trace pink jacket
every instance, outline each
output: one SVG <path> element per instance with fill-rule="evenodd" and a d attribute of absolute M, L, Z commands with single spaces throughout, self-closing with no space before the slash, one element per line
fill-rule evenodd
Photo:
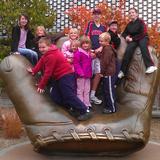
<path fill-rule="evenodd" d="M 73 52 L 70 52 L 70 46 L 71 42 L 72 41 L 68 40 L 64 42 L 61 49 L 62 52 L 66 58 L 73 58 Z"/>
<path fill-rule="evenodd" d="M 92 56 L 91 58 L 90 52 L 86 52 L 86 51 L 80 48 L 74 53 L 73 63 L 76 75 L 79 77 L 86 78 L 91 78 L 92 76 L 92 67 L 91 62 L 92 64 Z"/>

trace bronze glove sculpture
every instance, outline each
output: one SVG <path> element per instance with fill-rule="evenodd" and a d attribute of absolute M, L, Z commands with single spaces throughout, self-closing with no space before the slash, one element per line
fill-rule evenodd
<path fill-rule="evenodd" d="M 123 79 L 119 86 L 117 88 L 117 105 L 118 111 L 113 114 L 103 114 L 101 112 L 95 112 L 92 118 L 86 121 L 80 122 L 70 115 L 61 107 L 52 102 L 47 94 L 38 94 L 36 91 L 36 78 L 31 76 L 26 70 L 27 67 L 31 65 L 25 58 L 19 55 L 12 55 L 5 58 L 0 65 L 0 78 L 4 81 L 7 92 L 15 107 L 18 114 L 26 129 L 28 135 L 36 151 L 41 152 L 66 154 L 96 155 L 109 155 L 116 156 L 130 154 L 143 148 L 147 144 L 150 133 L 150 125 L 153 101 L 159 83 L 160 75 L 160 69 L 152 74 L 145 74 L 145 69 L 139 48 L 137 48 L 131 63 L 127 77 Z M 154 49 L 150 48 L 155 64 L 159 68 L 159 61 L 154 53 Z M 120 57 L 125 48 L 124 41 L 119 49 Z"/>

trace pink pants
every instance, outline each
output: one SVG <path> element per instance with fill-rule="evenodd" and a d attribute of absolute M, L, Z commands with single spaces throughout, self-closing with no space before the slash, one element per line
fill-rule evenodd
<path fill-rule="evenodd" d="M 77 95 L 78 97 L 87 107 L 91 106 L 90 99 L 89 101 L 90 89 L 90 78 L 77 78 Z"/>

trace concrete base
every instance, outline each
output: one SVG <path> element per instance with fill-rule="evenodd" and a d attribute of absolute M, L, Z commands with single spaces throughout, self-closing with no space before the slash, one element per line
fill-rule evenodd
<path fill-rule="evenodd" d="M 18 145 L 16 145 L 4 150 L 0 151 L 0 159 L 5 160 L 55 160 L 91 160 L 89 159 L 96 160 L 159 160 L 160 158 L 160 143 L 149 142 L 147 146 L 143 149 L 140 151 L 125 157 L 92 157 L 68 156 L 50 156 L 37 153 L 33 151 L 33 149 L 32 145 L 28 142 L 29 143 L 25 143 Z"/>

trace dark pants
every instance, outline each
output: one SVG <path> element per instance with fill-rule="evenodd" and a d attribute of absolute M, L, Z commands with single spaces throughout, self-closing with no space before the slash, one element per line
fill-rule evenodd
<path fill-rule="evenodd" d="M 115 82 L 115 84 L 118 79 L 118 75 L 120 71 L 121 65 L 121 63 L 119 59 L 117 57 L 116 59 L 116 72 L 114 76 L 112 77 L 116 80 L 114 80 Z"/>
<path fill-rule="evenodd" d="M 121 70 L 124 74 L 127 74 L 129 65 L 132 58 L 135 50 L 137 47 L 138 45 L 140 48 L 141 52 L 144 63 L 147 69 L 149 66 L 153 66 L 154 64 L 150 56 L 150 54 L 148 48 L 148 41 L 149 41 L 147 36 L 142 39 L 136 42 L 134 41 L 128 43 L 123 59 L 122 63 Z"/>
<path fill-rule="evenodd" d="M 108 77 L 103 77 L 102 82 L 103 80 L 103 92 L 104 92 L 103 94 L 104 98 L 105 108 L 106 108 L 112 111 L 112 112 L 116 112 L 116 106 L 115 101 L 116 97 L 115 92 L 115 77 L 113 76 L 106 76 Z"/>
<path fill-rule="evenodd" d="M 84 114 L 86 112 L 87 108 L 83 102 L 77 97 L 76 92 L 76 82 L 75 78 L 74 73 L 72 73 L 64 76 L 58 80 L 54 81 L 53 79 L 51 83 L 50 93 L 52 100 L 58 104 L 65 106 L 69 108 L 72 108 L 79 111 L 81 113 L 79 114 Z"/>

